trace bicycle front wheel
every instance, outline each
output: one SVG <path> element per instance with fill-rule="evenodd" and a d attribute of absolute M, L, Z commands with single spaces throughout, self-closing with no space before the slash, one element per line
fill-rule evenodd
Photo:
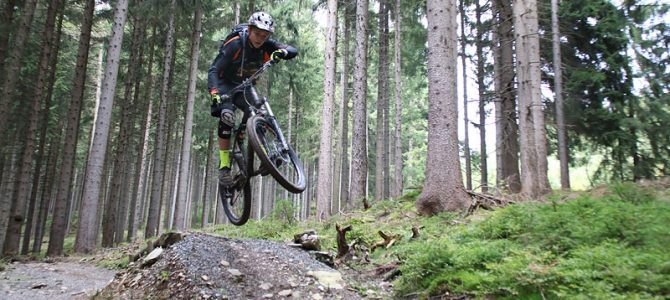
<path fill-rule="evenodd" d="M 255 115 L 248 120 L 247 125 L 247 129 L 250 143 L 263 165 L 270 173 L 277 182 L 289 191 L 293 193 L 301 193 L 306 188 L 306 179 L 303 167 L 295 151 L 290 147 L 284 148 L 280 140 L 278 132 L 274 128 L 266 119 L 259 115 Z"/>
<path fill-rule="evenodd" d="M 225 213 L 232 224 L 240 226 L 246 223 L 250 217 L 251 205 L 251 190 L 250 179 L 247 172 L 243 172 L 243 168 L 247 168 L 248 164 L 253 164 L 253 156 L 244 158 L 242 150 L 237 147 L 233 152 L 233 158 L 231 162 L 231 174 L 234 179 L 234 183 L 231 187 L 227 187 L 219 185 L 219 192 Z"/>

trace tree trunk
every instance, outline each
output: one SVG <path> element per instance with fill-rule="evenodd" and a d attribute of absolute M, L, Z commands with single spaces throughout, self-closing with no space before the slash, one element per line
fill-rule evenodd
<path fill-rule="evenodd" d="M 128 5 L 128 0 L 119 0 L 115 10 L 114 21 L 108 54 L 104 80 L 97 120 L 91 151 L 86 170 L 82 207 L 79 215 L 80 221 L 75 244 L 75 251 L 81 253 L 89 253 L 95 249 L 95 242 L 97 235 L 94 224 L 97 223 L 97 215 L 96 211 L 99 200 L 103 167 L 106 155 L 111 116 L 118 73 L 120 55 L 123 37 L 123 31 L 126 20 Z"/>
<path fill-rule="evenodd" d="M 166 178 L 163 188 L 163 198 L 168 201 L 164 201 L 163 220 L 163 228 L 159 230 L 159 235 L 172 229 L 176 196 L 176 190 L 175 185 L 179 175 L 177 171 L 179 167 L 179 155 L 176 149 L 177 148 L 176 144 L 179 139 L 173 127 L 176 127 L 175 120 L 173 120 L 174 116 L 171 106 L 170 108 L 169 106 L 167 116 L 168 116 L 167 121 L 168 125 L 167 130 L 168 135 L 167 144 L 167 162 L 178 162 L 174 164 L 170 163 L 165 165 L 165 170 Z"/>
<path fill-rule="evenodd" d="M 558 153 L 560 165 L 561 189 L 570 190 L 568 147 L 567 136 L 565 126 L 564 104 L 562 92 L 562 69 L 560 43 L 560 35 L 558 15 L 558 0 L 551 0 L 552 26 L 553 63 L 554 71 L 554 88 L 557 132 L 558 140 Z"/>
<path fill-rule="evenodd" d="M 367 54 L 368 38 L 367 34 L 368 22 L 368 0 L 357 0 L 357 4 L 356 13 L 357 17 L 356 28 L 356 40 L 353 87 L 353 119 L 352 152 L 351 197 L 352 201 L 362 201 L 367 210 L 366 187 L 366 181 L 368 164 L 367 161 L 367 126 L 366 122 L 367 114 Z"/>
<path fill-rule="evenodd" d="M 499 80 L 499 92 L 497 93 L 500 97 L 499 101 L 500 105 L 496 128 L 501 130 L 496 136 L 497 152 L 502 153 L 497 162 L 500 166 L 500 173 L 497 177 L 497 185 L 508 190 L 513 193 L 517 193 L 521 191 L 521 187 L 519 171 L 519 151 L 518 130 L 516 106 L 516 94 L 514 64 L 514 42 L 513 19 L 511 0 L 494 0 L 493 2 L 499 12 L 497 34 L 500 45 L 494 48 L 500 51 L 498 67 L 499 72 L 495 75 Z"/>
<path fill-rule="evenodd" d="M 321 121 L 321 128 L 319 152 L 317 206 L 317 219 L 322 220 L 327 219 L 331 213 L 330 207 L 332 202 L 332 172 L 331 168 L 332 148 L 333 106 L 335 95 L 336 68 L 337 42 L 337 0 L 328 0 L 328 13 L 327 38 L 325 47 L 326 57 L 324 75 L 324 98 Z"/>
<path fill-rule="evenodd" d="M 345 203 L 346 210 L 350 209 L 352 204 L 350 196 L 349 183 L 349 175 L 350 165 L 348 149 L 349 145 L 349 101 L 350 53 L 350 39 L 352 14 L 354 10 L 352 1 L 347 1 L 343 4 L 345 5 L 344 27 L 343 29 L 344 33 L 342 45 L 343 45 L 342 56 L 343 56 L 342 63 L 341 84 L 342 98 L 340 110 L 340 143 L 339 154 L 341 158 L 340 179 L 339 193 L 341 202 Z"/>
<path fill-rule="evenodd" d="M 461 25 L 461 46 L 462 50 L 461 54 L 463 87 L 464 133 L 464 151 L 465 163 L 466 183 L 466 187 L 468 190 L 472 190 L 472 179 L 471 158 L 469 142 L 469 118 L 468 114 L 467 71 L 466 51 L 467 37 L 465 34 L 465 27 L 467 20 L 464 4 L 465 0 L 460 0 L 459 5 Z"/>
<path fill-rule="evenodd" d="M 52 48 L 52 52 L 49 56 L 49 69 L 47 82 L 48 82 L 47 94 L 45 97 L 45 104 L 41 114 L 43 121 L 40 130 L 40 142 L 35 163 L 35 171 L 33 175 L 32 187 L 27 217 L 26 228 L 24 231 L 22 250 L 21 255 L 27 255 L 30 247 L 30 237 L 32 232 L 33 226 L 39 218 L 33 218 L 34 214 L 35 206 L 37 206 L 38 191 L 39 187 L 45 184 L 40 178 L 42 174 L 42 163 L 46 155 L 44 153 L 47 142 L 47 130 L 49 126 L 49 118 L 55 80 L 55 75 L 57 67 L 58 58 L 58 54 L 60 47 L 60 38 L 62 30 L 62 26 L 63 16 L 62 12 L 64 1 L 58 1 L 59 5 L 56 14 L 59 16 L 56 34 L 53 39 Z"/>
<path fill-rule="evenodd" d="M 45 175 L 46 174 L 45 182 L 41 187 L 41 195 L 40 204 L 38 210 L 38 214 L 35 231 L 35 236 L 31 252 L 34 253 L 41 253 L 43 238 L 46 230 L 46 222 L 51 206 L 52 200 L 54 193 L 52 193 L 53 188 L 53 184 L 58 178 L 54 178 L 56 173 L 58 156 L 61 145 L 59 139 L 60 138 L 52 138 L 49 145 L 48 156 Z"/>
<path fill-rule="evenodd" d="M 67 126 L 65 132 L 63 151 L 63 159 L 58 178 L 58 190 L 55 201 L 51 227 L 49 237 L 49 244 L 47 252 L 47 256 L 59 256 L 63 254 L 63 245 L 67 220 L 67 203 L 72 184 L 72 174 L 74 167 L 76 151 L 77 138 L 79 130 L 81 112 L 83 104 L 82 101 L 84 94 L 86 75 L 91 34 L 95 4 L 95 0 L 87 0 L 84 9 L 78 48 L 76 65 L 70 104 L 67 117 Z"/>
<path fill-rule="evenodd" d="M 457 127 L 458 121 L 457 86 L 457 28 L 456 15 L 457 5 L 456 0 L 428 0 L 427 5 L 428 29 L 428 71 L 429 93 L 428 138 L 428 147 L 426 173 L 426 178 L 423 190 L 416 203 L 418 213 L 426 215 L 431 215 L 444 211 L 457 211 L 468 207 L 468 201 L 462 181 L 459 156 Z"/>
<path fill-rule="evenodd" d="M 191 61 L 189 71 L 189 80 L 187 105 L 186 114 L 184 125 L 184 135 L 182 141 L 180 171 L 180 178 L 177 195 L 175 214 L 175 229 L 180 230 L 184 229 L 186 225 L 184 221 L 186 211 L 185 206 L 187 195 L 187 188 L 189 169 L 191 158 L 191 148 L 193 120 L 193 114 L 196 90 L 196 84 L 198 67 L 199 49 L 203 10 L 200 1 L 197 1 L 194 24 L 194 30 L 192 34 L 191 47 Z"/>
<path fill-rule="evenodd" d="M 385 147 L 385 140 L 387 137 L 387 130 L 386 125 L 388 106 L 387 102 L 388 80 L 388 5 L 386 0 L 380 0 L 380 11 L 378 15 L 379 26 L 378 30 L 379 40 L 379 47 L 378 52 L 379 58 L 378 73 L 377 106 L 376 143 L 375 182 L 375 200 L 379 201 L 384 198 L 384 187 L 385 181 L 384 177 L 388 176 L 388 173 L 385 173 L 385 155 L 388 147 Z"/>
<path fill-rule="evenodd" d="M 123 183 L 129 176 L 128 170 L 131 166 L 127 162 L 129 158 L 129 136 L 134 125 L 131 116 L 131 111 L 135 105 L 132 96 L 134 82 L 138 80 L 138 68 L 140 57 L 140 51 L 136 51 L 141 47 L 141 42 L 144 38 L 144 27 L 138 15 L 133 18 L 133 31 L 131 45 L 131 51 L 129 60 L 124 93 L 121 105 L 122 106 L 121 117 L 114 156 L 113 164 L 113 168 L 115 176 L 112 176 L 111 193 L 109 200 L 105 205 L 103 220 L 102 247 L 111 247 L 123 240 L 123 231 L 125 228 L 125 224 L 120 222 L 120 216 L 126 213 L 129 199 L 122 194 Z"/>
<path fill-rule="evenodd" d="M 25 47 L 31 28 L 37 0 L 26 0 L 21 11 L 21 20 L 18 26 L 17 31 L 13 37 L 12 49 L 8 58 L 8 65 L 2 70 L 4 75 L 13 74 L 17 75 L 21 73 L 23 54 L 26 52 Z M 5 138 L 5 134 L 9 128 L 10 108 L 13 107 L 12 101 L 15 101 L 15 88 L 20 76 L 5 76 L 0 92 L 0 138 Z M 5 148 L 5 144 L 0 149 Z M 6 3 L 8 6 L 10 3 Z"/>
<path fill-rule="evenodd" d="M 146 188 L 149 184 L 149 168 L 150 164 L 149 143 L 149 136 L 151 133 L 151 128 L 153 113 L 153 100 L 154 90 L 153 69 L 156 35 L 156 26 L 154 25 L 151 41 L 149 48 L 149 59 L 146 73 L 145 94 L 143 104 L 147 107 L 144 121 L 142 124 L 139 132 L 144 134 L 137 145 L 136 152 L 139 154 L 135 163 L 135 167 L 139 169 L 139 173 L 136 179 L 135 189 L 131 196 L 135 199 L 135 203 L 136 210 L 135 214 L 131 215 L 132 219 L 129 230 L 128 241 L 132 240 L 135 236 L 137 230 L 144 219 L 144 209 L 146 201 Z"/>
<path fill-rule="evenodd" d="M 5 62 L 7 51 L 8 44 L 12 27 L 15 7 L 16 5 L 16 0 L 5 0 L 0 15 L 0 70 L 5 70 Z M 0 82 L 4 82 L 5 72 L 0 73 Z M 0 160 L 5 158 L 0 157 Z"/>
<path fill-rule="evenodd" d="M 476 28 L 477 32 L 476 43 L 477 67 L 477 79 L 479 99 L 479 122 L 478 127 L 480 135 L 480 184 L 482 193 L 486 193 L 488 190 L 488 175 L 486 133 L 486 112 L 485 110 L 486 98 L 484 78 L 485 75 L 484 70 L 485 58 L 483 53 L 484 33 L 484 29 L 481 20 L 482 8 L 478 0 L 476 2 Z"/>
<path fill-rule="evenodd" d="M 176 4 L 176 0 L 172 0 L 170 6 L 170 15 L 168 25 L 168 31 L 164 51 L 165 55 L 164 59 L 163 80 L 161 91 L 159 109 L 159 117 L 155 142 L 155 151 L 152 189 L 149 207 L 149 214 L 145 231 L 145 238 L 153 237 L 157 235 L 159 227 L 162 186 L 163 185 L 166 147 L 166 121 L 169 81 L 172 63 L 174 32 L 174 13 Z"/>
<path fill-rule="evenodd" d="M 208 225 L 209 221 L 210 208 L 211 206 L 209 200 L 212 195 L 209 193 L 210 185 L 209 187 L 210 176 L 213 160 L 212 161 L 213 151 L 207 151 L 208 155 L 206 155 L 206 161 L 203 179 L 204 183 L 202 198 L 203 203 L 202 222 L 201 227 L 204 228 Z M 209 131 L 208 140 L 208 149 L 212 149 L 214 142 L 214 130 L 212 127 Z M 214 198 L 216 203 L 218 198 Z"/>
<path fill-rule="evenodd" d="M 522 193 L 532 197 L 537 197 L 549 192 L 547 173 L 546 136 L 544 128 L 544 117 L 542 107 L 540 88 L 540 65 L 537 8 L 536 0 L 514 0 L 513 6 L 516 43 L 517 70 L 519 86 L 519 116 L 521 159 L 521 173 Z"/>
<path fill-rule="evenodd" d="M 133 76 L 134 88 L 132 98 L 133 107 L 131 111 L 129 126 L 134 130 L 135 124 L 140 123 L 140 130 L 136 131 L 129 129 L 127 131 L 132 137 L 139 136 L 139 140 L 133 145 L 133 139 L 130 140 L 127 146 L 129 152 L 126 157 L 127 163 L 127 175 L 124 181 L 124 192 L 123 197 L 129 200 L 121 202 L 119 218 L 115 242 L 120 243 L 123 239 L 124 230 L 128 230 L 126 241 L 131 242 L 135 236 L 136 232 L 135 217 L 138 209 L 137 198 L 136 196 L 139 183 L 139 179 L 141 162 L 136 162 L 142 159 L 142 150 L 144 134 L 144 108 L 147 102 L 152 99 L 149 98 L 141 100 L 142 69 L 144 64 L 144 57 L 145 49 L 144 44 L 140 44 L 137 62 L 134 66 Z M 134 22 L 141 30 L 139 34 L 142 40 L 146 39 L 146 21 L 137 18 Z M 137 160 L 135 162 L 131 162 L 133 152 Z M 151 46 L 153 48 L 153 40 Z"/>
<path fill-rule="evenodd" d="M 393 197 L 398 197 L 402 195 L 403 187 L 403 172 L 402 141 L 402 112 L 403 108 L 402 97 L 401 59 L 402 50 L 401 45 L 401 36 L 400 25 L 402 21 L 400 11 L 401 11 L 400 0 L 396 0 L 395 7 L 396 11 L 395 12 L 395 111 L 395 152 L 394 150 L 395 157 L 393 158 L 395 167 L 395 180 Z"/>

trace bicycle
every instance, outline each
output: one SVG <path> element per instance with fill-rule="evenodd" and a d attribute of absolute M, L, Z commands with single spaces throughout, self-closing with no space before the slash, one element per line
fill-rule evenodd
<path fill-rule="evenodd" d="M 233 178 L 233 184 L 229 187 L 219 186 L 220 195 L 225 213 L 232 224 L 240 226 L 246 223 L 250 216 L 252 196 L 251 187 L 251 178 L 260 175 L 264 176 L 270 174 L 279 184 L 292 193 L 301 193 L 306 188 L 306 178 L 302 164 L 295 150 L 288 144 L 266 97 L 260 98 L 253 83 L 257 79 L 268 69 L 279 61 L 270 60 L 251 76 L 221 97 L 231 97 L 237 92 L 242 91 L 246 96 L 247 88 L 251 99 L 244 98 L 249 106 L 241 122 L 234 130 L 231 151 L 232 156 L 231 165 L 231 174 Z M 254 164 L 255 156 L 259 158 L 260 164 Z M 248 135 L 248 142 L 245 142 L 245 131 Z"/>

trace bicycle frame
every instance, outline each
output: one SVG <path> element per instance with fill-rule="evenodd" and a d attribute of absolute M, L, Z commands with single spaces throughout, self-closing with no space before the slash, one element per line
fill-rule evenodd
<path fill-rule="evenodd" d="M 283 151 L 289 148 L 288 142 L 286 140 L 274 114 L 266 97 L 260 98 L 257 93 L 255 86 L 253 82 L 260 77 L 260 75 L 275 64 L 276 62 L 272 60 L 267 62 L 251 76 L 245 80 L 240 84 L 225 94 L 229 97 L 231 97 L 237 92 L 241 90 L 249 107 L 249 118 L 250 118 L 257 114 L 263 115 L 265 119 L 270 122 L 279 135 L 278 137 L 282 145 Z M 252 98 L 253 103 L 250 103 L 246 98 L 246 89 L 248 88 Z"/>

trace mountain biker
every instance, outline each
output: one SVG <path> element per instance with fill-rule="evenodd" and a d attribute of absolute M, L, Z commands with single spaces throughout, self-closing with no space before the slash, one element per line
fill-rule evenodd
<path fill-rule="evenodd" d="M 218 127 L 218 138 L 220 162 L 219 167 L 219 184 L 225 187 L 232 186 L 233 180 L 230 171 L 231 164 L 230 159 L 230 140 L 231 132 L 235 122 L 234 113 L 235 109 L 239 108 L 246 112 L 248 107 L 245 98 L 252 99 L 249 90 L 236 92 L 228 98 L 225 94 L 238 85 L 245 79 L 252 75 L 268 60 L 291 59 L 298 55 L 298 51 L 295 47 L 281 43 L 269 38 L 274 32 L 274 23 L 272 17 L 264 12 L 254 12 L 248 20 L 248 29 L 225 41 L 208 72 L 208 88 L 212 101 L 212 115 L 219 118 Z"/>

